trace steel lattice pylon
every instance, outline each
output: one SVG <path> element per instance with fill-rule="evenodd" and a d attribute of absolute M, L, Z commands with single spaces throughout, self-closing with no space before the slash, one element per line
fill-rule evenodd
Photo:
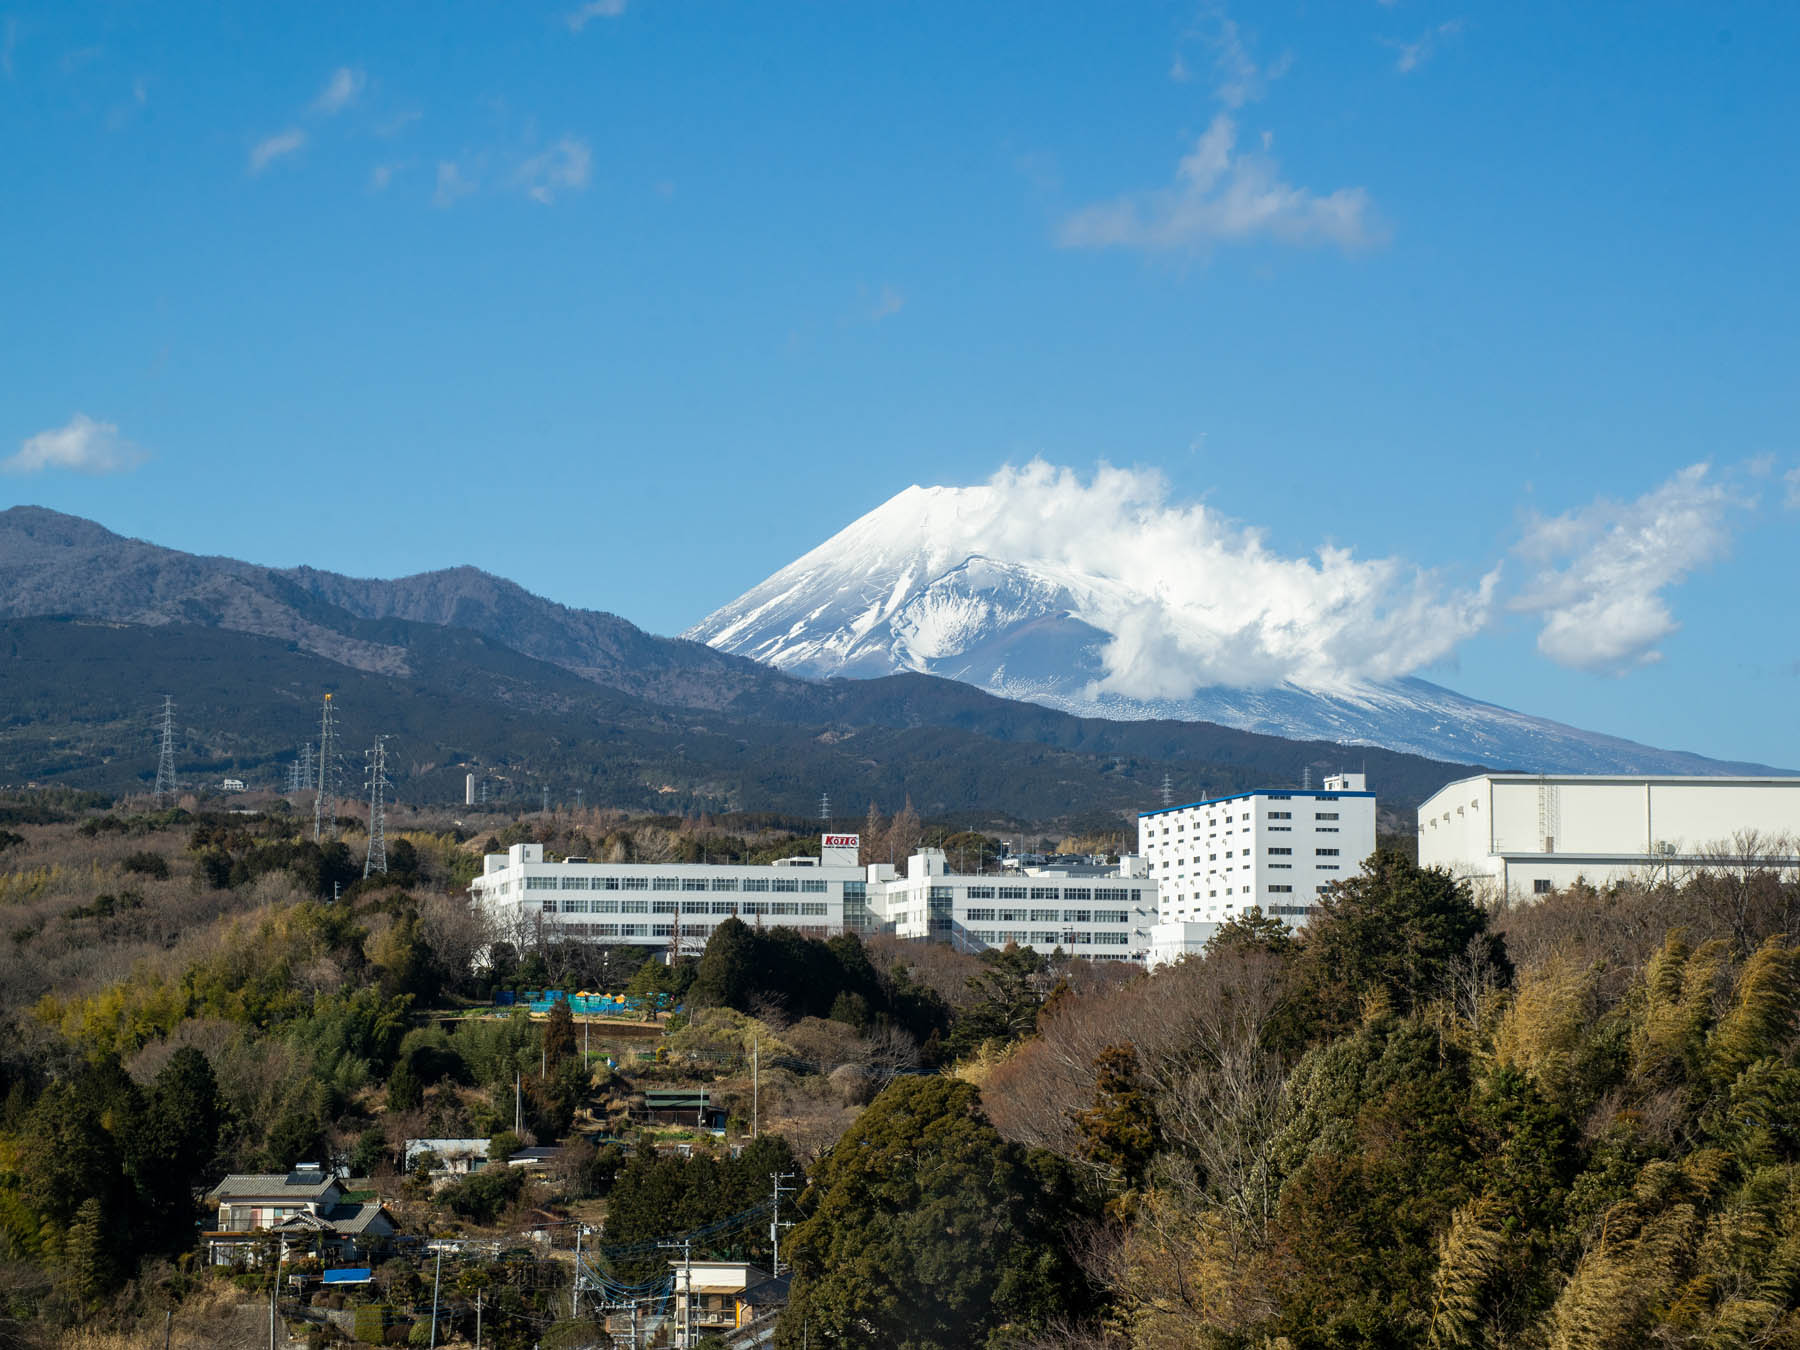
<path fill-rule="evenodd" d="M 160 731 L 160 748 L 155 791 L 158 806 L 167 806 L 176 791 L 174 760 L 174 728 L 172 696 L 165 695 L 159 723 Z"/>
<path fill-rule="evenodd" d="M 328 693 L 323 697 L 314 816 L 314 839 L 319 842 L 335 836 L 337 807 L 336 739 L 333 696 Z"/>
<path fill-rule="evenodd" d="M 367 752 L 368 761 L 369 821 L 369 842 L 364 874 L 365 879 L 376 873 L 386 874 L 388 868 L 385 844 L 385 792 L 391 785 L 385 770 L 385 736 L 378 735 L 371 750 Z"/>

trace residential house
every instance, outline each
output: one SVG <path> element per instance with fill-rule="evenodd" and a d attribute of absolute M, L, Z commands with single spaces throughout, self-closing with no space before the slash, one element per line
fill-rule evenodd
<path fill-rule="evenodd" d="M 487 1138 L 409 1138 L 403 1142 L 403 1171 L 410 1177 L 418 1160 L 427 1153 L 437 1159 L 430 1175 L 434 1180 L 463 1177 L 482 1170 L 488 1165 L 490 1142 Z"/>
<path fill-rule="evenodd" d="M 674 1280 L 673 1325 L 678 1329 L 676 1343 L 681 1346 L 680 1329 L 688 1326 L 690 1298 L 692 1303 L 691 1325 L 694 1342 L 707 1335 L 726 1336 L 750 1325 L 757 1318 L 757 1305 L 747 1300 L 746 1294 L 770 1281 L 770 1273 L 754 1265 L 744 1262 L 671 1260 L 670 1264 Z"/>
<path fill-rule="evenodd" d="M 207 1197 L 208 1204 L 217 1206 L 216 1227 L 203 1233 L 212 1264 L 259 1263 L 277 1242 L 281 1257 L 308 1251 L 332 1261 L 358 1260 L 383 1247 L 398 1227 L 378 1198 L 348 1195 L 339 1178 L 315 1163 L 302 1163 L 286 1174 L 234 1174 L 226 1177 Z"/>

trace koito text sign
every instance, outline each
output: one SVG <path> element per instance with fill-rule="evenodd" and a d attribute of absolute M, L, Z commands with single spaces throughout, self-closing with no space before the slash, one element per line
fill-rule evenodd
<path fill-rule="evenodd" d="M 822 836 L 822 843 L 824 847 L 833 848 L 858 848 L 860 844 L 860 836 L 856 834 L 827 834 Z"/>

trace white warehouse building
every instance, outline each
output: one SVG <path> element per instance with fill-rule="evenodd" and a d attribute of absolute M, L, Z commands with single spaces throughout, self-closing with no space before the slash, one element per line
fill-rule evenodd
<path fill-rule="evenodd" d="M 1543 775 L 1495 773 L 1460 780 L 1443 787 L 1418 809 L 1419 862 L 1471 880 L 1488 896 L 1511 898 L 1549 893 L 1581 880 L 1594 885 L 1657 873 L 1673 875 L 1703 867 L 1750 861 L 1790 869 L 1800 864 L 1800 778 L 1741 778 L 1623 775 Z"/>
<path fill-rule="evenodd" d="M 1200 950 L 1220 925 L 1254 907 L 1293 926 L 1303 925 L 1317 907 L 1319 894 L 1335 882 L 1357 874 L 1376 846 L 1376 801 L 1361 773 L 1327 776 L 1322 789 L 1265 789 L 1146 812 L 1139 816 L 1139 849 L 1159 895 L 1158 921 L 1152 933 L 1148 962 L 1154 966 Z"/>
<path fill-rule="evenodd" d="M 1116 868 L 1030 869 L 1028 874 L 952 874 L 942 849 L 922 849 L 908 860 L 903 876 L 891 864 L 858 865 L 858 835 L 825 835 L 819 856 L 785 859 L 769 864 L 596 863 L 582 857 L 546 862 L 539 844 L 519 844 L 484 859 L 484 872 L 471 883 L 471 900 L 496 924 L 502 937 L 520 943 L 542 936 L 615 945 L 636 945 L 698 955 L 717 926 L 733 916 L 754 927 L 787 927 L 809 937 L 888 932 L 904 938 L 941 940 L 973 952 L 1010 943 L 1097 960 L 1143 960 L 1156 914 L 1156 888 L 1140 859 L 1127 858 Z"/>

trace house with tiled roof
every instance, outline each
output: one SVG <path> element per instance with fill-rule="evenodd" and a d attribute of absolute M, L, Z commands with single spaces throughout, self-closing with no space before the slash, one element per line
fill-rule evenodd
<path fill-rule="evenodd" d="M 301 1163 L 285 1174 L 230 1174 L 207 1197 L 207 1204 L 216 1207 L 216 1226 L 204 1234 L 212 1264 L 257 1263 L 278 1244 L 282 1257 L 310 1251 L 331 1260 L 358 1259 L 382 1248 L 398 1229 L 396 1223 L 378 1198 L 347 1193 L 339 1177 L 315 1163 Z"/>

